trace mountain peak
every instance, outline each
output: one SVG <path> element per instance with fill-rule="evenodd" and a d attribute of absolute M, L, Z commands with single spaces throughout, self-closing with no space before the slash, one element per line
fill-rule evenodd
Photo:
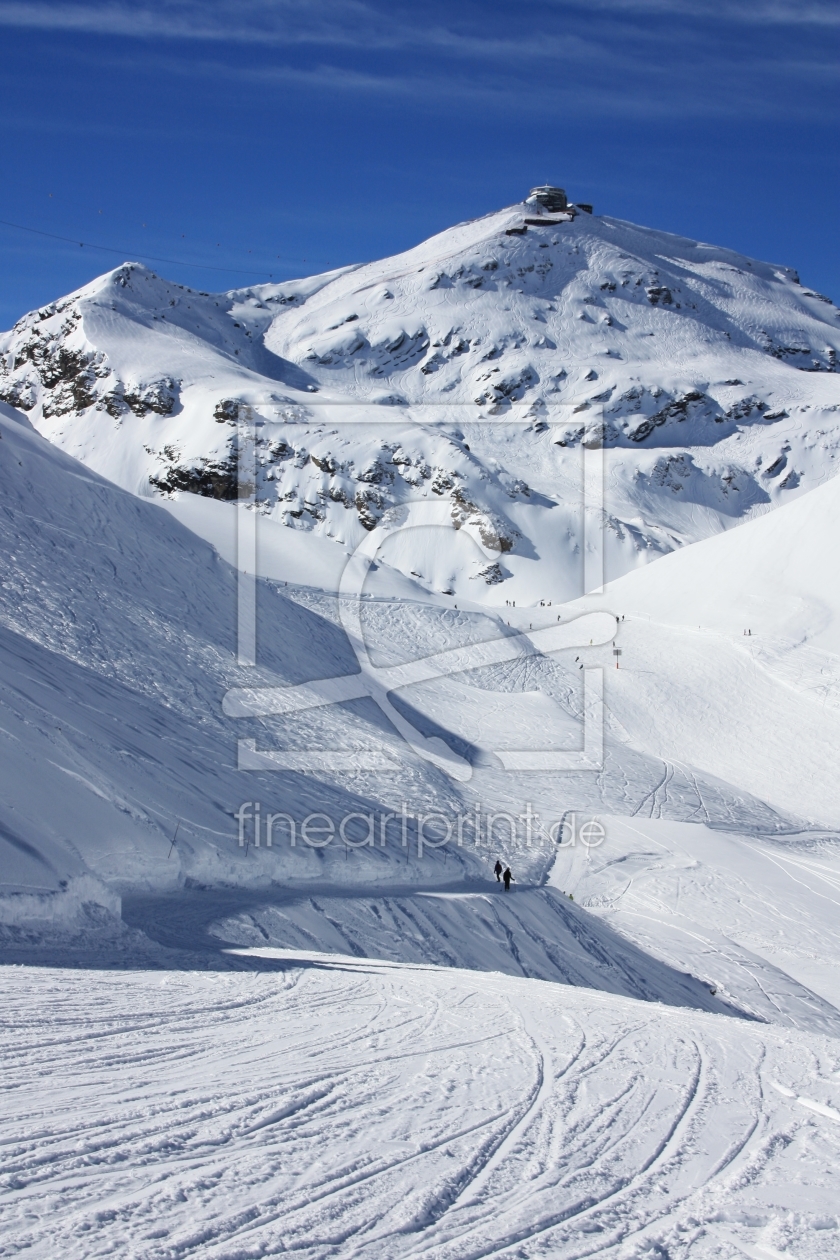
<path fill-rule="evenodd" d="M 237 420 L 244 405 L 258 428 L 257 499 L 261 513 L 294 529 L 316 532 L 352 548 L 391 505 L 428 494 L 450 503 L 454 522 L 472 519 L 501 545 L 505 560 L 488 587 L 513 591 L 550 551 L 558 595 L 580 593 L 579 446 L 604 442 L 610 479 L 608 571 L 613 574 L 761 512 L 823 480 L 838 450 L 838 312 L 828 300 L 802 287 L 794 271 L 714 246 L 584 211 L 555 186 L 533 188 L 525 201 L 450 228 L 392 258 L 341 268 L 322 275 L 216 294 L 173 283 L 138 263 L 125 264 L 22 320 L 0 340 L 0 398 L 24 410 L 41 433 L 133 492 L 170 498 L 185 492 L 221 499 L 237 497 Z M 476 589 L 470 564 L 434 579 L 442 589 Z"/>

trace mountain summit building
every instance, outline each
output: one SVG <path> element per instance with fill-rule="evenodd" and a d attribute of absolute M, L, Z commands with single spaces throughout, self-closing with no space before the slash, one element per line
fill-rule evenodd
<path fill-rule="evenodd" d="M 532 188 L 526 200 L 526 204 L 538 205 L 552 212 L 563 211 L 567 209 L 568 203 L 565 189 L 553 186 L 545 185 Z"/>
<path fill-rule="evenodd" d="M 525 204 L 539 207 L 550 212 L 568 212 L 573 217 L 578 210 L 591 214 L 593 210 L 593 205 L 586 203 L 577 203 L 573 205 L 569 203 L 564 189 L 548 185 L 544 185 L 533 188 L 525 200 Z"/>

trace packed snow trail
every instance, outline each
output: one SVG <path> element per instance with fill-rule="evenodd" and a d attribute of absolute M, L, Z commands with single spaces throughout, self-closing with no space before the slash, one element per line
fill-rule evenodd
<path fill-rule="evenodd" d="M 5 1067 L 0 1107 L 3 1137 L 2 1253 L 47 1260 L 129 1255 L 139 1260 L 294 1254 L 306 1260 L 330 1258 L 469 1260 L 492 1256 L 578 1260 L 591 1256 L 686 1258 L 793 1256 L 798 1260 L 834 1260 L 840 1247 L 835 1181 L 840 1147 L 840 1042 L 531 980 L 295 951 L 260 950 L 229 957 L 229 970 L 112 973 L 15 968 L 5 972 L 0 1049 Z"/>

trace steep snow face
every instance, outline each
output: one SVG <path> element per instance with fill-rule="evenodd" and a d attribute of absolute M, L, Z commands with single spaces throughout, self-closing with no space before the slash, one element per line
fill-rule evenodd
<path fill-rule="evenodd" d="M 394 565 L 429 588 L 488 604 L 574 598 L 584 590 L 585 515 L 581 506 L 581 448 L 606 443 L 606 570 L 610 577 L 767 510 L 832 475 L 840 447 L 840 391 L 835 371 L 840 323 L 832 303 L 799 285 L 795 273 L 721 249 L 586 213 L 551 215 L 522 204 L 446 231 L 400 256 L 314 278 L 217 295 L 187 290 L 131 263 L 24 319 L 0 341 L 0 396 L 22 408 L 45 436 L 132 492 L 175 499 L 186 492 L 218 501 L 237 497 L 237 422 L 244 417 L 256 436 L 256 472 L 248 481 L 263 517 L 355 547 L 393 505 L 424 498 L 445 503 L 455 529 L 470 521 L 499 553 L 496 564 L 474 553 L 446 568 L 452 533 L 432 557 L 403 548 Z"/>
<path fill-rule="evenodd" d="M 245 669 L 236 657 L 236 575 L 214 550 L 153 504 L 131 496 L 56 449 L 0 403 L 0 922 L 74 914 L 80 905 L 71 881 L 99 880 L 98 895 L 84 882 L 79 897 L 111 906 L 115 889 L 176 886 L 187 879 L 208 883 L 268 883 L 274 878 L 355 878 L 342 851 L 240 848 L 234 814 L 243 800 L 262 800 L 301 818 L 317 808 L 339 818 L 375 803 L 432 802 L 451 812 L 458 808 L 449 781 L 422 761 L 403 766 L 400 776 L 321 775 L 237 770 L 237 738 L 249 736 L 261 747 L 320 748 L 370 751 L 402 744 L 373 711 L 333 707 L 292 724 L 231 721 L 222 712 L 222 698 L 230 685 L 288 685 L 359 668 L 341 628 L 289 599 L 276 585 L 259 584 L 259 666 Z M 378 847 L 364 866 L 367 881 L 394 876 L 393 853 Z M 450 858 L 446 879 L 470 863 L 467 851 Z M 433 854 L 422 868 L 426 881 L 443 865 Z M 419 877 L 401 862 L 400 883 Z M 40 910 L 25 898 L 46 898 Z"/>

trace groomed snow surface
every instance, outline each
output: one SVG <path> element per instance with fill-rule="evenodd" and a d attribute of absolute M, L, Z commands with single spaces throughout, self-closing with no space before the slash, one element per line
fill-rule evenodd
<path fill-rule="evenodd" d="M 4 978 L 2 1254 L 35 1257 L 371 1257 L 666 1257 L 825 1260 L 838 1254 L 836 1170 L 840 1149 L 840 1042 L 531 980 L 264 947 L 232 960 L 244 970 L 91 972 L 13 969 Z"/>
<path fill-rule="evenodd" d="M 25 320 L 0 343 L 1 392 L 0 427 L 0 1257 L 244 1260 L 266 1256 L 673 1260 L 838 1260 L 840 1129 L 840 651 L 837 312 L 788 272 L 681 239 L 597 218 L 526 227 L 516 206 L 379 264 L 235 295 L 191 294 L 131 265 Z M 237 536 L 258 519 L 257 666 L 237 658 Z M 236 417 L 244 402 L 257 432 L 257 505 L 229 503 Z M 605 510 L 580 507 L 591 415 L 605 434 Z M 299 828 L 311 812 L 355 820 L 348 845 L 307 846 Z M 607 588 L 584 592 L 593 517 L 605 521 Z M 417 814 L 462 821 L 450 845 L 421 851 Z M 347 558 L 363 541 L 373 559 L 359 602 L 347 595 Z M 255 843 L 255 804 L 286 815 L 270 846 Z M 385 526 L 415 506 L 438 523 L 395 533 Z M 506 893 L 491 873 L 499 856 L 516 878 Z M 597 820 L 604 844 L 586 847 L 579 828 Z"/>

